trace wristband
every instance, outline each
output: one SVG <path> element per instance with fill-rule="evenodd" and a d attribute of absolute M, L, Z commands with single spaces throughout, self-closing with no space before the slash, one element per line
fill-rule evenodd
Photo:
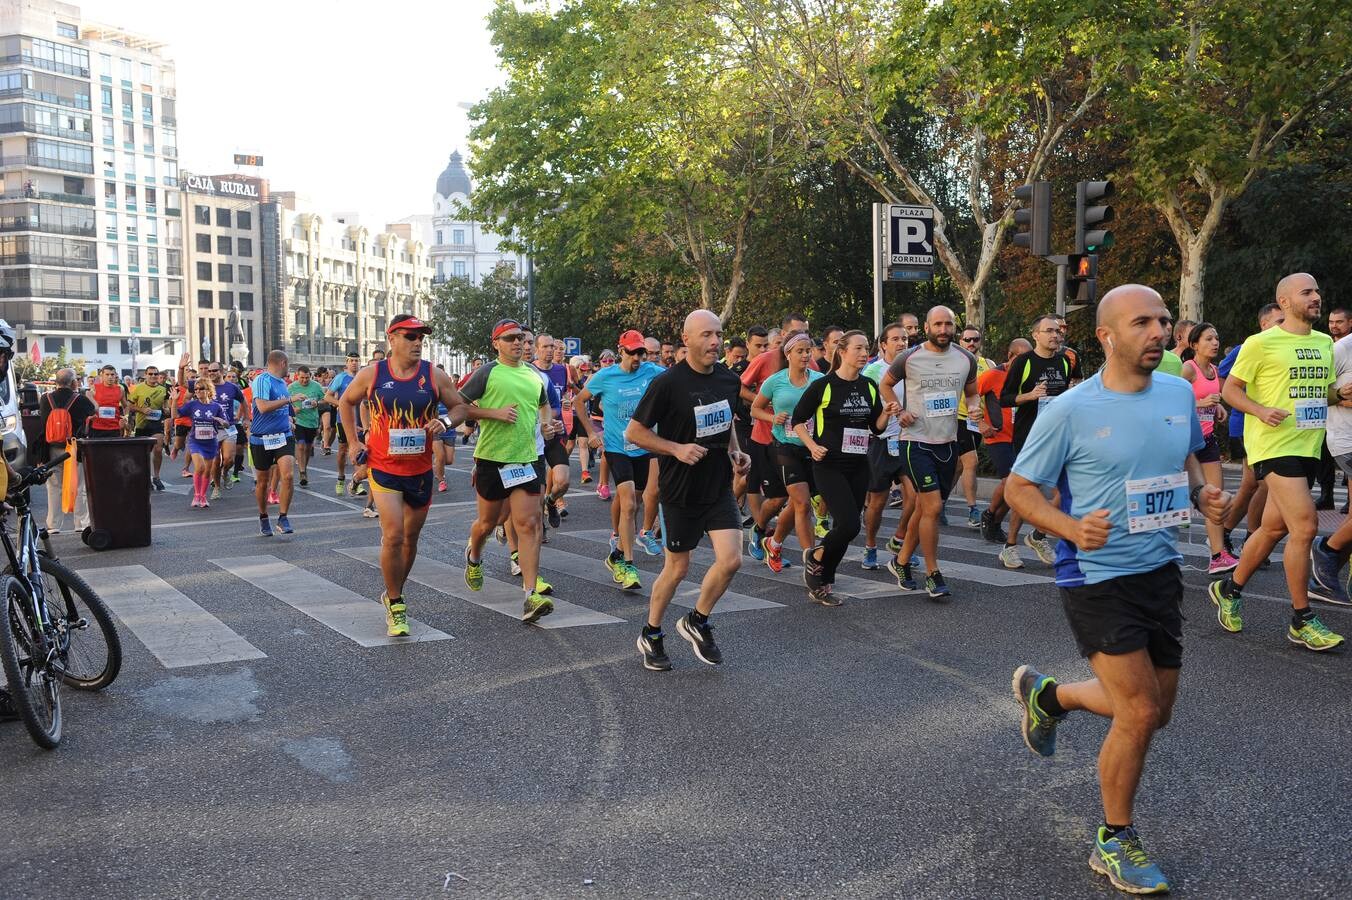
<path fill-rule="evenodd" d="M 437 418 L 443 425 L 447 431 L 453 430 L 454 427 L 448 416 L 442 416 Z"/>
<path fill-rule="evenodd" d="M 1199 484 L 1190 491 L 1190 501 L 1192 506 L 1199 511 L 1201 511 L 1198 501 L 1198 497 L 1205 486 L 1205 484 Z"/>

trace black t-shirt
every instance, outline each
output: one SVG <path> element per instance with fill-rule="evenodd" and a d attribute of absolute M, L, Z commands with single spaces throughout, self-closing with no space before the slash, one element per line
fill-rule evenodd
<path fill-rule="evenodd" d="M 1008 366 L 1008 373 L 1000 398 L 1001 406 L 1006 409 L 1015 409 L 1013 440 L 1015 448 L 1021 448 L 1036 420 L 1039 407 L 1050 399 L 1063 393 L 1069 388 L 1072 369 L 1072 363 L 1063 353 L 1058 353 L 1049 358 L 1044 358 L 1032 350 L 1015 358 Z M 1041 400 L 1032 400 L 1016 407 L 1015 398 L 1018 394 L 1029 393 L 1040 381 L 1047 384 L 1046 397 Z"/>
<path fill-rule="evenodd" d="M 861 374 L 852 381 L 843 380 L 836 372 L 832 372 L 811 382 L 797 403 L 791 417 L 794 423 L 805 422 L 815 441 L 827 448 L 826 462 L 867 462 L 868 437 L 883 431 L 876 424 L 883 407 L 876 382 Z"/>
<path fill-rule="evenodd" d="M 750 405 L 740 398 L 734 409 L 735 416 L 738 422 L 749 426 L 754 421 L 750 411 Z M 750 362 L 749 358 L 727 367 L 739 380 L 749 366 Z"/>
<path fill-rule="evenodd" d="M 732 465 L 727 452 L 732 435 L 733 413 L 742 383 L 724 364 L 716 363 L 710 374 L 699 374 L 683 361 L 669 368 L 650 383 L 633 415 L 635 421 L 656 431 L 663 438 L 678 444 L 696 443 L 708 449 L 706 456 L 692 467 L 669 455 L 659 455 L 660 497 L 662 502 L 680 506 L 695 506 L 709 504 L 731 489 Z"/>

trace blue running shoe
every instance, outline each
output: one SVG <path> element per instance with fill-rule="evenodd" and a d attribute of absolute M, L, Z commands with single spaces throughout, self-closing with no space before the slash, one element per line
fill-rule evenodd
<path fill-rule="evenodd" d="M 277 529 L 282 534 L 293 534 L 294 530 L 290 523 L 287 515 L 283 514 L 279 516 L 277 523 Z"/>
<path fill-rule="evenodd" d="M 912 554 L 907 564 L 913 568 L 920 568 L 922 560 L 918 552 Z"/>
<path fill-rule="evenodd" d="M 1311 547 L 1311 557 L 1312 565 L 1309 592 L 1310 596 L 1322 601 L 1339 605 L 1352 605 L 1352 601 L 1343 585 L 1339 576 L 1343 561 L 1339 553 L 1322 548 L 1323 538 L 1316 538 Z"/>
<path fill-rule="evenodd" d="M 765 557 L 765 551 L 762 545 L 765 535 L 758 527 L 753 525 L 750 532 L 751 536 L 749 540 L 748 551 L 749 555 L 756 561 L 764 561 Z"/>
<path fill-rule="evenodd" d="M 981 514 L 977 506 L 969 506 L 968 515 L 968 526 L 973 529 L 980 528 L 982 524 L 982 519 Z"/>
<path fill-rule="evenodd" d="M 1107 876 L 1115 888 L 1133 894 L 1156 894 L 1169 892 L 1169 885 L 1162 871 L 1150 860 L 1134 827 L 1129 827 L 1109 839 L 1106 828 L 1100 827 L 1096 837 L 1095 847 L 1091 850 L 1089 865 L 1095 872 Z"/>
<path fill-rule="evenodd" d="M 1025 743 L 1032 752 L 1045 757 L 1051 757 L 1055 751 L 1057 726 L 1066 716 L 1055 717 L 1045 712 L 1038 704 L 1039 695 L 1048 687 L 1056 683 L 1052 677 L 1041 674 L 1028 665 L 1022 665 L 1014 671 L 1012 682 L 1013 695 L 1023 711 L 1021 731 Z"/>
<path fill-rule="evenodd" d="M 613 554 L 619 552 L 620 544 L 620 539 L 617 533 L 612 532 L 609 541 L 610 552 Z"/>
<path fill-rule="evenodd" d="M 663 549 L 661 543 L 653 532 L 641 530 L 638 536 L 641 547 L 645 553 L 651 556 L 658 556 L 662 555 Z"/>
<path fill-rule="evenodd" d="M 878 564 L 877 547 L 865 547 L 863 557 L 861 561 L 861 566 L 863 569 L 873 571 L 879 568 Z"/>
<path fill-rule="evenodd" d="M 273 536 L 273 530 L 269 518 L 266 516 L 260 516 L 259 522 L 260 524 L 260 532 L 262 536 L 270 537 Z"/>

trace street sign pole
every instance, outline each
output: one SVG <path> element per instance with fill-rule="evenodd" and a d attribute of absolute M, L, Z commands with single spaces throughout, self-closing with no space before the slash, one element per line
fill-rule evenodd
<path fill-rule="evenodd" d="M 873 335 L 881 334 L 883 317 L 882 304 L 883 282 L 886 276 L 886 268 L 884 264 L 884 204 L 874 202 L 872 220 L 873 260 Z"/>
<path fill-rule="evenodd" d="M 1063 317 L 1066 313 L 1067 264 L 1063 263 L 1058 263 L 1056 269 L 1056 314 Z"/>

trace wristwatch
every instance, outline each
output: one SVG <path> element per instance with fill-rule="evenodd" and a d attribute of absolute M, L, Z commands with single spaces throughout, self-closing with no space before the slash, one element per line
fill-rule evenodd
<path fill-rule="evenodd" d="M 1198 502 L 1198 498 L 1205 485 L 1206 484 L 1200 484 L 1191 489 L 1189 496 L 1192 506 L 1200 511 L 1200 507 Z"/>

